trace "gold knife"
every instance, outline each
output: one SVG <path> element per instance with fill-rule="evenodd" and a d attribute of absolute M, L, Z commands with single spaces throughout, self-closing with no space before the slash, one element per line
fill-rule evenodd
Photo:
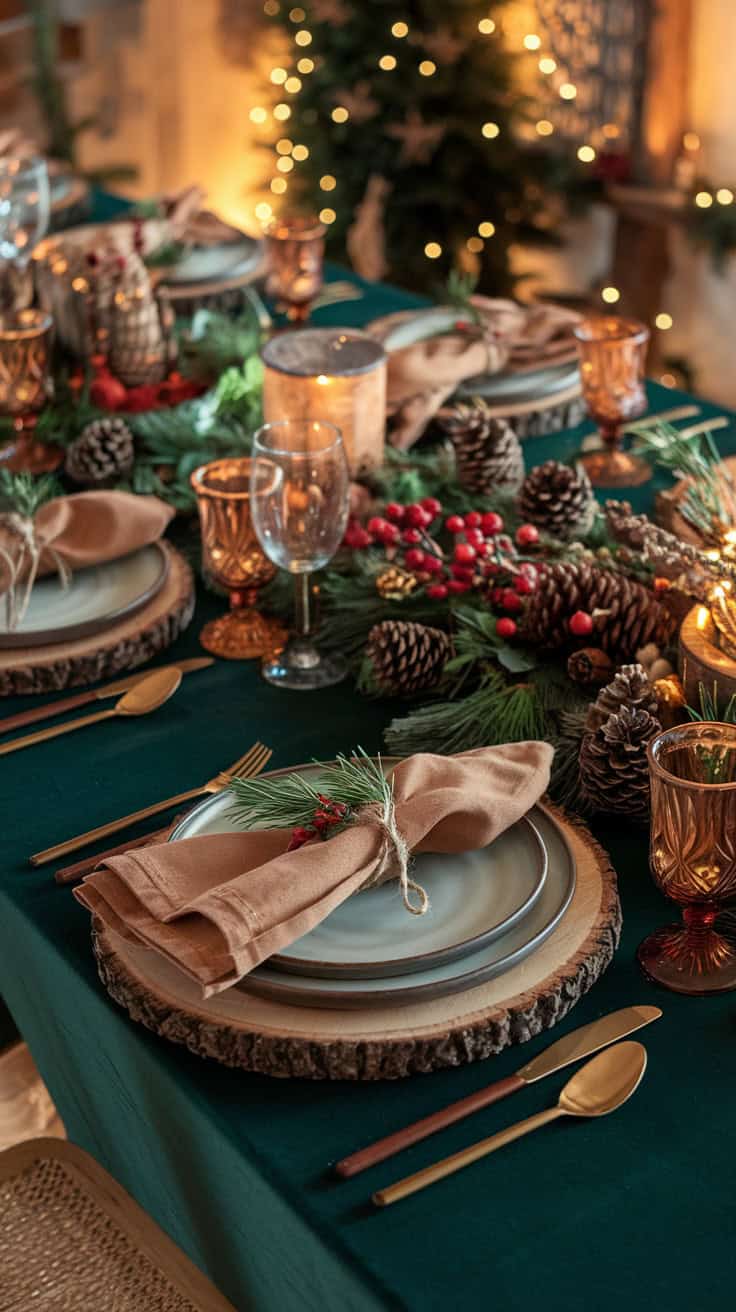
<path fill-rule="evenodd" d="M 351 1177 L 438 1131 L 524 1087 L 596 1052 L 661 1017 L 662 1011 L 656 1006 L 639 1005 L 615 1011 L 562 1037 L 515 1073 L 484 1088 L 394 1133 L 339 1161 L 335 1166 L 336 1173 L 343 1178 Z"/>
<path fill-rule="evenodd" d="M 0 733 L 14 730 L 80 707 L 92 702 L 122 695 L 152 672 L 151 667 L 131 673 L 119 680 L 99 689 L 82 692 L 5 718 L 0 721 Z M 184 674 L 210 666 L 215 662 L 213 657 L 201 657 L 187 659 L 173 663 Z M 158 667 L 167 670 L 173 666 Z"/>

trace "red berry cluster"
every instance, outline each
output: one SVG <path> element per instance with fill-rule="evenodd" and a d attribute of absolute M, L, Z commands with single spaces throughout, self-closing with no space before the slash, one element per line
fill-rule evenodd
<path fill-rule="evenodd" d="M 313 839 L 317 837 L 326 838 L 328 830 L 336 825 L 343 823 L 348 813 L 348 808 L 346 804 L 333 801 L 323 794 L 318 794 L 320 805 L 315 809 L 314 816 L 309 826 L 298 826 L 293 829 L 287 851 L 294 851 Z"/>

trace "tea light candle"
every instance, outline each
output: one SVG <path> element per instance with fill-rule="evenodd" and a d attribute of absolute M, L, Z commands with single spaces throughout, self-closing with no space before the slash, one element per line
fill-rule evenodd
<path fill-rule="evenodd" d="M 274 336 L 263 349 L 264 376 L 263 395 L 264 418 L 268 422 L 286 419 L 328 420 L 341 430 L 351 475 L 381 466 L 383 462 L 386 419 L 386 358 L 383 346 L 358 329 L 324 329 L 303 329 Z"/>
<path fill-rule="evenodd" d="M 50 370 L 52 333 L 52 318 L 44 312 L 30 308 L 0 316 L 0 414 L 14 417 L 40 410 L 51 395 L 53 389 Z"/>

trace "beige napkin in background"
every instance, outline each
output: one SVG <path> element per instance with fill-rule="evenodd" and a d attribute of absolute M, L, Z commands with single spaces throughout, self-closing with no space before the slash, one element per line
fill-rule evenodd
<path fill-rule="evenodd" d="M 34 518 L 34 528 L 38 545 L 53 548 L 71 571 L 119 558 L 158 540 L 173 516 L 174 510 L 155 496 L 140 496 L 120 491 L 90 491 L 53 499 L 40 507 Z M 40 562 L 39 575 L 52 572 L 56 566 L 47 551 Z"/>
<path fill-rule="evenodd" d="M 231 986 L 260 963 L 313 928 L 350 895 L 359 891 L 379 866 L 384 852 L 383 832 L 378 824 L 370 821 L 351 825 L 335 836 L 288 853 L 289 831 L 257 831 L 207 835 L 153 846 L 110 857 L 74 891 L 76 898 L 120 935 L 159 951 L 200 985 L 205 997 Z M 527 742 L 474 750 L 451 757 L 420 754 L 401 762 L 393 772 L 396 824 L 410 849 L 416 852 L 458 852 L 485 847 L 529 810 L 547 788 L 553 751 L 543 742 Z M 396 914 L 405 916 L 409 935 L 415 919 L 397 902 Z"/>

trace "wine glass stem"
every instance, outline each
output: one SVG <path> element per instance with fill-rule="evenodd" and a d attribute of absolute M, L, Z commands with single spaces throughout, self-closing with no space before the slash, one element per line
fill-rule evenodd
<path fill-rule="evenodd" d="M 297 575 L 295 582 L 295 626 L 297 634 L 303 638 L 308 638 L 311 633 L 311 608 L 310 603 L 311 573 L 305 572 Z"/>
<path fill-rule="evenodd" d="M 604 445 L 610 453 L 619 449 L 621 442 L 621 424 L 615 420 L 604 421 L 600 422 L 600 432 Z"/>

